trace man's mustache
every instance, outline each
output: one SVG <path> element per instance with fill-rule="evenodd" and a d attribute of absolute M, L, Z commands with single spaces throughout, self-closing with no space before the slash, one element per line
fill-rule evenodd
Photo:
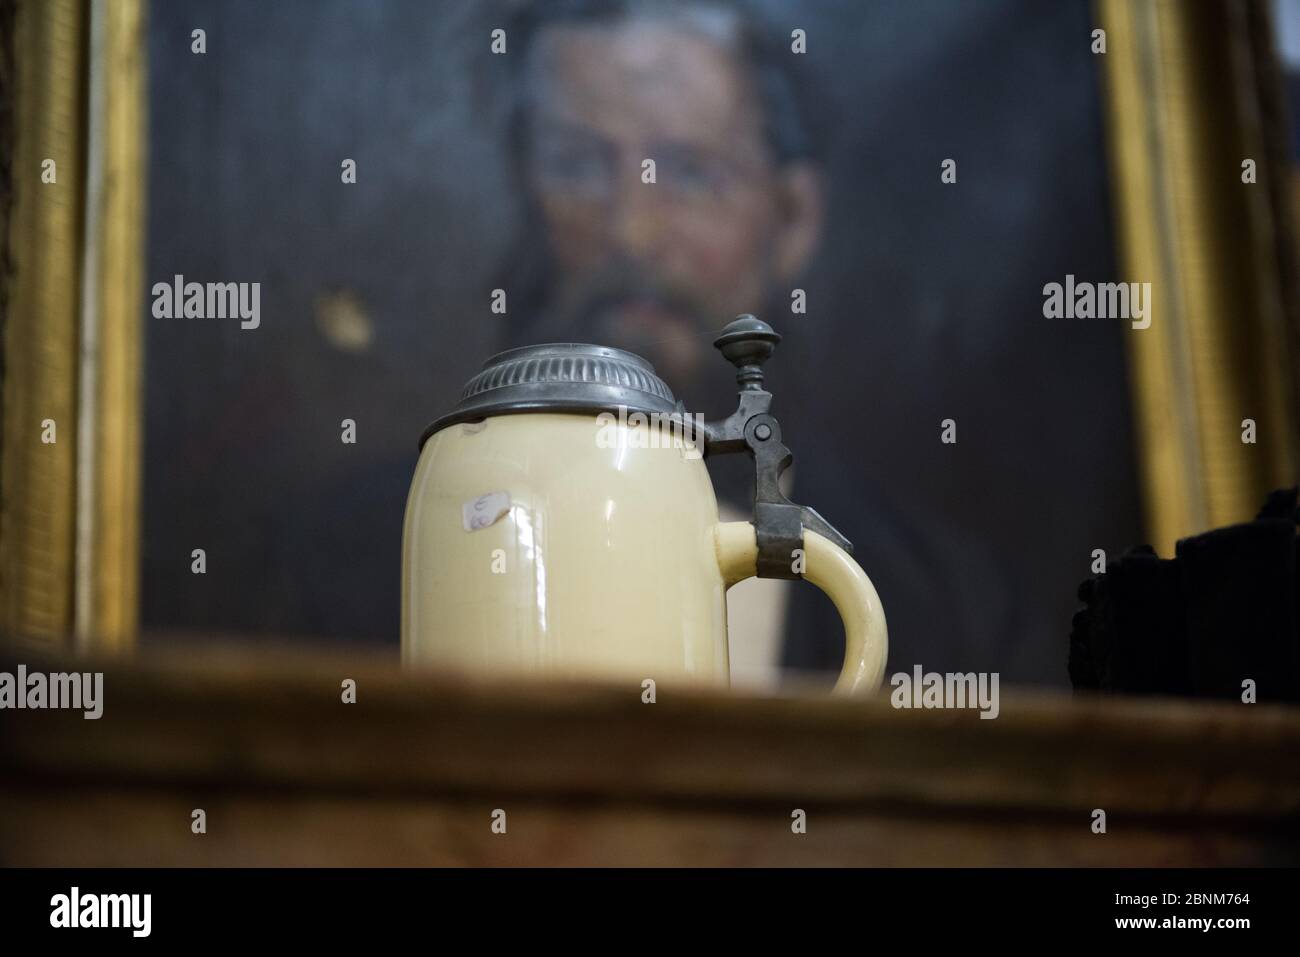
<path fill-rule="evenodd" d="M 583 278 L 571 277 L 575 281 L 565 282 L 557 265 L 553 263 L 543 273 L 547 280 L 540 291 L 541 308 L 534 313 L 535 320 L 527 334 L 528 341 L 584 341 L 631 349 L 644 348 L 659 338 L 653 330 L 647 330 L 640 336 L 617 322 L 619 315 L 625 308 L 648 305 L 670 315 L 680 316 L 693 332 L 702 334 L 722 325 L 722 320 L 691 290 L 657 276 L 651 268 L 632 263 L 611 263 Z"/>
<path fill-rule="evenodd" d="M 580 325 L 585 328 L 593 328 L 607 316 L 627 306 L 651 306 L 666 312 L 682 315 L 693 323 L 701 320 L 701 310 L 694 302 L 683 296 L 673 294 L 660 289 L 630 288 L 614 290 L 588 297 L 579 308 L 577 318 Z"/>
<path fill-rule="evenodd" d="M 565 327 L 570 334 L 609 334 L 618 330 L 610 329 L 611 322 L 623 308 L 647 305 L 684 318 L 693 329 L 706 330 L 710 321 L 707 309 L 694 297 L 683 291 L 662 283 L 646 282 L 644 276 L 618 277 L 595 282 L 575 292 L 567 304 L 558 303 L 553 315 L 556 325 Z"/>

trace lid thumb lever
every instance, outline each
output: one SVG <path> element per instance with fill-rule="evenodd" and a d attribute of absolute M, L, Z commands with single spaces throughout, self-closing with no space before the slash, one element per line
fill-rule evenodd
<path fill-rule="evenodd" d="M 854 546 L 812 508 L 791 502 L 779 489 L 780 476 L 793 461 L 793 453 L 782 442 L 780 424 L 770 411 L 772 394 L 764 389 L 762 366 L 771 356 L 782 337 L 769 325 L 746 313 L 728 324 L 713 344 L 736 368 L 739 391 L 737 409 L 723 421 L 705 424 L 705 455 L 747 451 L 755 463 L 755 494 L 753 518 L 758 546 L 757 577 L 799 579 L 795 550 L 802 549 L 804 529 L 816 531 L 850 554 Z"/>

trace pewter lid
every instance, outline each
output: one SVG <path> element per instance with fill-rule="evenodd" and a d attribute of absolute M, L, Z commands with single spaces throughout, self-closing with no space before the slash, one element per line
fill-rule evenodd
<path fill-rule="evenodd" d="M 672 413 L 678 405 L 668 386 L 656 375 L 653 366 L 643 358 L 625 350 L 589 344 L 555 343 L 513 348 L 492 356 L 466 385 L 455 408 L 435 421 L 421 437 L 420 446 L 438 430 L 456 423 L 480 421 L 491 416 L 529 412 L 585 413 L 616 412 L 623 407 L 629 412 Z"/>

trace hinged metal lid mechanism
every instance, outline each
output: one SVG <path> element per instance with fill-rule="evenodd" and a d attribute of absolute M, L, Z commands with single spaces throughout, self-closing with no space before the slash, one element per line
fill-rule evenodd
<path fill-rule="evenodd" d="M 624 350 L 591 344 L 553 343 L 512 349 L 493 355 L 467 384 L 455 408 L 435 421 L 421 437 L 421 446 L 432 434 L 449 425 L 482 420 L 490 416 L 526 412 L 560 412 L 581 413 L 618 412 L 621 407 L 629 412 L 670 413 L 680 410 L 672 392 L 646 359 Z"/>
<path fill-rule="evenodd" d="M 421 447 L 432 434 L 449 425 L 482 420 L 490 416 L 525 412 L 614 413 L 619 411 L 684 415 L 684 409 L 647 360 L 624 350 L 588 344 L 557 343 L 511 349 L 491 357 L 466 386 L 457 405 L 428 428 L 421 438 Z M 746 313 L 728 324 L 713 344 L 736 369 L 738 407 L 724 420 L 703 423 L 704 456 L 746 452 L 755 464 L 754 523 L 758 548 L 757 576 L 790 579 L 802 577 L 794 552 L 802 547 L 804 530 L 813 530 L 851 554 L 853 545 L 813 509 L 789 501 L 779 487 L 780 476 L 793 461 L 793 453 L 782 443 L 781 426 L 770 410 L 773 396 L 764 387 L 763 364 L 771 357 L 781 338 L 769 325 Z"/>

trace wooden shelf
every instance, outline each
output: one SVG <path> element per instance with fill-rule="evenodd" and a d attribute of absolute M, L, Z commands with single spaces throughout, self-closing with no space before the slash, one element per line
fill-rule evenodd
<path fill-rule="evenodd" d="M 625 686 L 488 681 L 399 671 L 393 663 L 334 654 L 208 652 L 125 660 L 41 662 L 5 653 L 0 669 L 104 670 L 104 717 L 89 722 L 78 712 L 0 711 L 0 862 L 9 865 L 1083 865 L 1290 864 L 1300 862 L 1300 708 L 1005 693 L 997 720 L 980 720 L 976 711 L 895 711 L 885 696 L 863 702 L 814 697 L 760 697 L 659 689 L 656 704 L 642 704 L 639 680 Z M 206 810 L 207 834 L 190 833 L 193 808 Z M 341 681 L 357 681 L 357 704 L 341 703 Z M 1106 811 L 1107 834 L 1092 833 L 1093 809 Z M 791 833 L 793 810 L 806 811 L 807 833 Z M 490 830 L 495 808 L 506 811 L 506 834 Z"/>

